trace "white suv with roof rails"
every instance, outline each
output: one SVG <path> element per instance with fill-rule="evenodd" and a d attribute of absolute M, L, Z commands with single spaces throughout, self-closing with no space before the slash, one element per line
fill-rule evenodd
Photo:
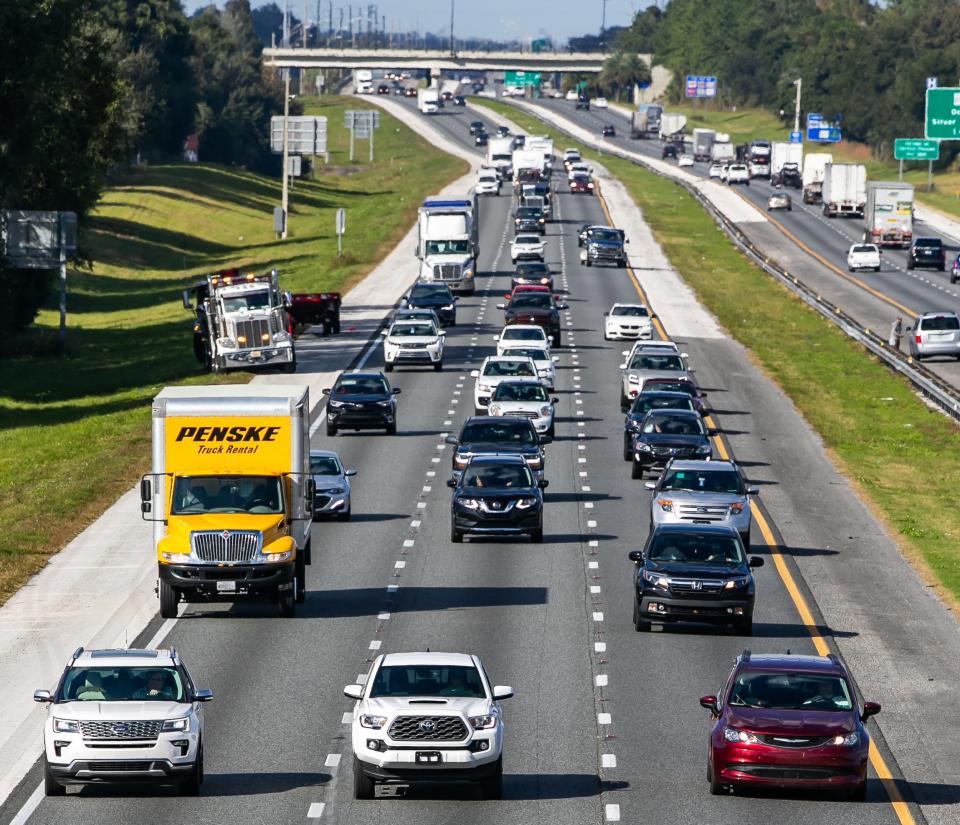
<path fill-rule="evenodd" d="M 80 647 L 73 655 L 54 691 L 36 690 L 34 701 L 49 704 L 44 729 L 44 787 L 47 796 L 64 795 L 67 785 L 100 784 L 119 782 L 155 782 L 178 785 L 182 794 L 198 795 L 203 779 L 203 704 L 213 698 L 213 691 L 197 689 L 176 651 L 131 649 L 85 651 Z"/>
<path fill-rule="evenodd" d="M 377 782 L 406 785 L 418 782 L 469 781 L 479 783 L 484 798 L 500 799 L 502 795 L 503 722 L 500 701 L 514 696 L 510 686 L 493 686 L 477 656 L 458 653 L 413 652 L 379 655 L 374 661 L 365 684 L 346 685 L 343 694 L 356 701 L 352 716 L 353 778 L 355 799 L 372 799 Z"/>

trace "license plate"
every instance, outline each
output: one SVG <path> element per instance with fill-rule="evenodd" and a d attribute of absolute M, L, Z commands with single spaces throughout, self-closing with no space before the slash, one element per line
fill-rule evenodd
<path fill-rule="evenodd" d="M 237 587 L 237 583 L 234 581 L 217 581 L 217 592 L 236 592 Z"/>
<path fill-rule="evenodd" d="M 422 764 L 438 764 L 442 762 L 442 760 L 440 752 L 426 751 L 419 751 L 415 753 L 415 762 Z"/>
<path fill-rule="evenodd" d="M 262 351 L 251 351 L 248 356 L 252 359 L 257 359 L 262 357 Z"/>

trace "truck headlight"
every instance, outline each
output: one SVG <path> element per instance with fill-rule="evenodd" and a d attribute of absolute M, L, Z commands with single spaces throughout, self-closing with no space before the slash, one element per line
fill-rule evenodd
<path fill-rule="evenodd" d="M 53 728 L 55 732 L 62 733 L 80 733 L 79 722 L 75 720 L 70 720 L 58 718 L 53 718 Z"/>
<path fill-rule="evenodd" d="M 491 729 L 495 727 L 497 722 L 497 718 L 496 715 L 491 714 L 489 715 L 485 715 L 469 717 L 469 721 L 472 727 L 477 730 L 486 729 Z"/>
<path fill-rule="evenodd" d="M 185 549 L 183 552 L 175 552 L 163 551 L 160 553 L 160 557 L 163 561 L 170 562 L 175 562 L 180 561 L 184 558 L 189 555 L 189 551 Z"/>
<path fill-rule="evenodd" d="M 164 721 L 162 727 L 162 732 L 188 732 L 190 729 L 190 721 L 189 717 L 183 717 Z"/>
<path fill-rule="evenodd" d="M 527 456 L 525 459 L 527 464 L 529 468 L 533 470 L 537 470 L 542 469 L 542 459 L 539 455 L 537 456 Z"/>
<path fill-rule="evenodd" d="M 656 587 L 667 588 L 669 585 L 669 581 L 666 577 L 659 574 L 644 570 L 642 573 L 643 580 Z"/>
<path fill-rule="evenodd" d="M 662 499 L 658 499 L 657 503 L 663 511 L 668 512 L 673 512 L 673 505 L 672 500 Z"/>
<path fill-rule="evenodd" d="M 273 334 L 273 339 L 274 343 L 287 343 L 291 341 L 291 337 L 289 333 L 285 331 L 280 331 Z"/>
<path fill-rule="evenodd" d="M 745 505 L 741 502 L 735 502 L 730 505 L 730 515 L 738 515 L 742 513 Z"/>
<path fill-rule="evenodd" d="M 739 589 L 747 586 L 750 580 L 749 577 L 738 577 L 727 581 L 724 585 L 725 590 Z"/>
<path fill-rule="evenodd" d="M 379 716 L 370 714 L 361 714 L 358 720 L 361 726 L 367 728 L 378 730 L 382 728 L 387 723 L 387 718 L 383 716 Z"/>
<path fill-rule="evenodd" d="M 233 340 L 229 338 L 223 337 L 217 339 L 217 345 L 222 349 L 237 349 L 237 343 Z"/>
<path fill-rule="evenodd" d="M 286 561 L 293 557 L 294 551 L 289 550 L 273 553 L 266 552 L 262 554 L 266 562 L 271 563 L 278 563 Z"/>

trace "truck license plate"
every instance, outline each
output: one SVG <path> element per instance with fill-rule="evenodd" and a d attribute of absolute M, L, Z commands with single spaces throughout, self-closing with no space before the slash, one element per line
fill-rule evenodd
<path fill-rule="evenodd" d="M 237 583 L 234 581 L 217 581 L 217 592 L 236 592 L 237 587 Z"/>
<path fill-rule="evenodd" d="M 418 751 L 415 755 L 415 760 L 417 763 L 438 764 L 442 761 L 440 752 L 426 751 Z"/>
<path fill-rule="evenodd" d="M 258 359 L 262 357 L 262 351 L 251 351 L 248 356 L 252 359 Z"/>

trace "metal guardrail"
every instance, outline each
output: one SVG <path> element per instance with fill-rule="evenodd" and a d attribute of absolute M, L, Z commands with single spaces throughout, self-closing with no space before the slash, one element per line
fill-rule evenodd
<path fill-rule="evenodd" d="M 641 165 L 649 171 L 684 188 L 700 203 L 721 229 L 748 258 L 820 314 L 898 373 L 908 379 L 916 389 L 956 421 L 960 422 L 960 391 L 914 360 L 888 344 L 886 340 L 858 322 L 838 306 L 827 300 L 790 272 L 774 263 L 703 193 L 687 182 L 668 175 L 614 147 L 604 147 L 602 151 L 632 163 Z M 575 140 L 582 140 L 566 129 L 525 108 L 521 109 Z"/>

